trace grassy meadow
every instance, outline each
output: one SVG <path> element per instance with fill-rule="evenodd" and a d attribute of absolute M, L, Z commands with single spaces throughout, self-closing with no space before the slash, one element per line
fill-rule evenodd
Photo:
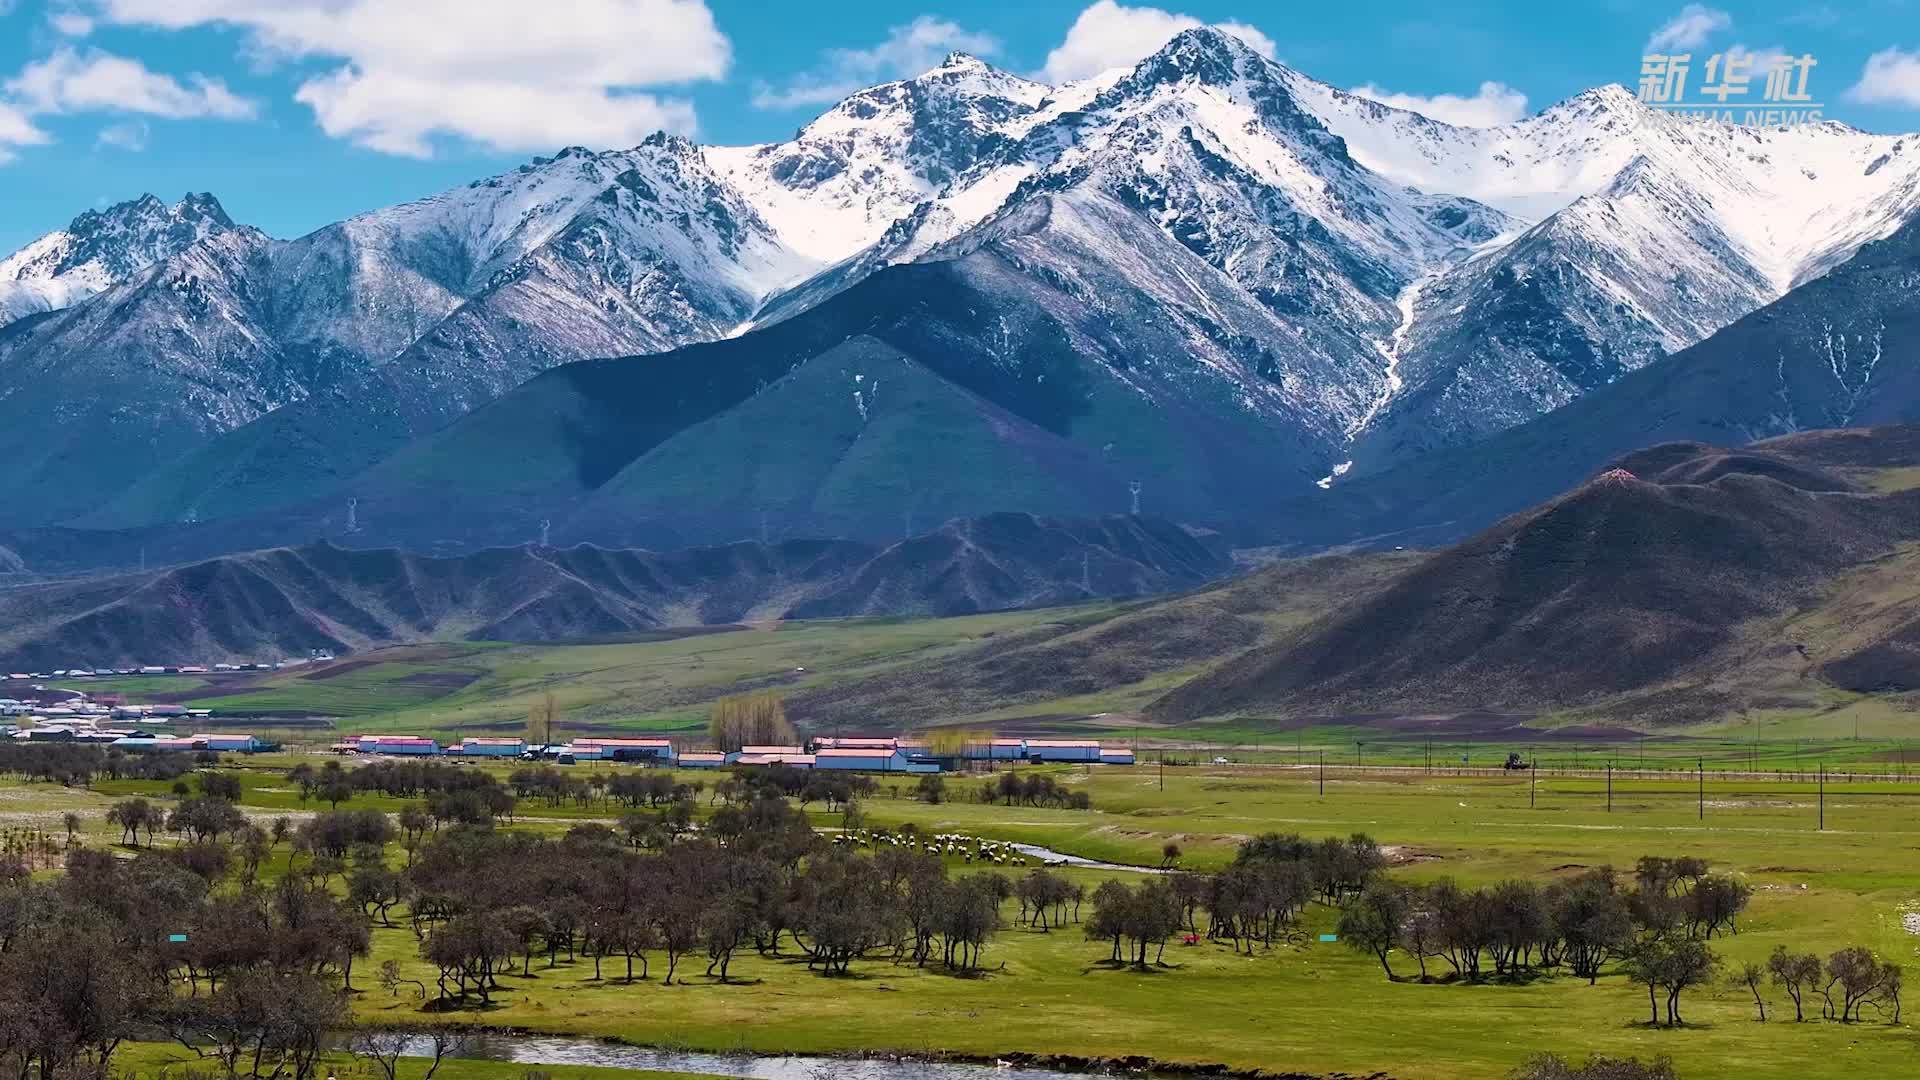
<path fill-rule="evenodd" d="M 1244 956 L 1223 945 L 1168 945 L 1165 968 L 1144 972 L 1105 968 L 1106 945 L 1085 940 L 1076 925 L 1050 932 L 1006 927 L 986 951 L 987 972 L 970 978 L 868 958 L 843 979 L 811 974 L 789 944 L 782 957 L 742 954 L 727 985 L 705 978 L 693 959 L 680 971 L 685 985 L 663 986 L 658 956 L 650 980 L 626 985 L 617 959 L 595 981 L 592 962 L 534 959 L 532 974 L 508 977 L 490 1009 L 430 1011 L 410 986 L 388 994 L 373 979 L 381 960 L 397 960 L 408 978 L 434 982 L 409 929 L 375 929 L 373 956 L 356 966 L 357 1012 L 393 1024 L 462 1023 L 725 1051 L 895 1052 L 993 1057 L 1018 1052 L 1109 1058 L 1138 1054 L 1166 1062 L 1288 1072 L 1448 1078 L 1498 1078 L 1537 1050 L 1673 1056 L 1682 1076 L 1841 1077 L 1902 1074 L 1920 1046 L 1908 1025 L 1780 1021 L 1757 1024 L 1747 991 L 1720 985 L 1688 993 L 1682 1030 L 1645 1027 L 1645 992 L 1610 972 L 1593 987 L 1569 976 L 1476 984 L 1388 982 L 1374 958 L 1315 938 L 1333 929 L 1334 910 L 1315 904 L 1304 918 L 1305 940 Z M 1700 855 L 1750 881 L 1755 898 L 1736 935 L 1712 943 L 1729 964 L 1761 958 L 1777 944 L 1822 954 L 1856 943 L 1911 966 L 1920 944 L 1902 918 L 1920 910 L 1920 783 L 1828 781 L 1822 832 L 1817 786 L 1787 779 L 1724 776 L 1616 779 L 1609 811 L 1604 781 L 1558 776 L 1454 776 L 1330 768 L 1323 787 L 1317 769 L 1274 766 L 1149 765 L 1055 770 L 1060 781 L 1091 793 L 1093 811 L 913 801 L 892 781 L 863 806 L 869 823 L 1039 843 L 1077 856 L 1156 864 L 1167 841 L 1182 847 L 1181 865 L 1204 870 L 1224 865 L 1241 839 L 1266 831 L 1296 831 L 1311 837 L 1367 832 L 1391 849 L 1394 876 L 1417 882 L 1447 875 L 1475 885 L 1512 877 L 1545 880 L 1607 863 L 1627 870 L 1641 854 Z M 63 812 L 81 813 L 88 844 L 117 842 L 100 817 L 112 800 L 136 793 L 165 798 L 157 784 L 121 780 L 86 791 L 8 782 L 0 790 L 0 826 L 57 829 Z M 242 769 L 245 809 L 265 816 L 315 810 L 261 758 Z M 611 819 L 614 808 L 547 808 L 527 801 L 510 827 L 558 831 L 582 819 Z M 487 1080 L 505 1066 L 463 1063 L 453 1080 Z M 361 796 L 345 806 L 398 809 L 397 801 Z M 1089 886 L 1122 872 L 1073 869 Z M 814 804 L 817 825 L 831 829 L 840 819 Z M 1394 955 L 1396 974 L 1414 975 L 1412 958 Z"/>
<path fill-rule="evenodd" d="M 710 701 L 727 693 L 764 688 L 799 690 L 912 662 L 931 661 L 1000 634 L 1100 618 L 1118 605 L 1094 604 L 1071 608 L 1005 612 L 937 619 L 857 619 L 709 628 L 597 643 L 542 645 L 457 643 L 394 647 L 320 666 L 214 677 L 151 677 L 58 683 L 97 694 L 124 693 L 133 701 L 163 700 L 227 714 L 329 718 L 345 729 L 374 724 L 384 731 L 452 736 L 462 731 L 520 731 L 530 708 L 551 692 L 574 727 L 597 732 L 694 730 L 704 726 Z"/>

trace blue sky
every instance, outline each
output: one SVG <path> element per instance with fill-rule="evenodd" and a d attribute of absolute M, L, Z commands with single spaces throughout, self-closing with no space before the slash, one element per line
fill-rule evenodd
<path fill-rule="evenodd" d="M 1065 2 L 754 2 L 705 0 L 0 0 L 0 253 L 63 224 L 81 210 L 150 191 L 170 200 L 187 190 L 212 190 L 236 219 L 291 237 L 349 214 L 463 183 L 570 144 L 626 146 L 659 126 L 730 144 L 785 138 L 844 89 L 920 71 L 954 47 L 981 54 L 1005 69 L 1058 81 L 1131 61 L 1187 24 L 1225 24 L 1283 62 L 1323 80 L 1464 122 L 1488 122 L 1538 109 L 1599 83 L 1637 81 L 1640 58 L 1656 40 L 1704 56 L 1730 48 L 1814 55 L 1813 90 L 1830 116 L 1873 131 L 1920 131 L 1920 0 L 1697 4 L 1608 0 L 1595 4 L 1373 0 L 1367 3 Z"/>

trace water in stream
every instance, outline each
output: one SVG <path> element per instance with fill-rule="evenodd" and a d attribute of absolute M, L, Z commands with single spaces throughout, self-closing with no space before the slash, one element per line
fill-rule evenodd
<path fill-rule="evenodd" d="M 636 1047 L 583 1038 L 492 1033 L 470 1039 L 462 1056 L 531 1065 L 570 1065 L 685 1072 L 759 1080 L 1086 1080 L 1089 1074 L 1037 1069 L 876 1059 L 866 1060 L 797 1055 L 777 1056 L 737 1055 Z M 408 1053 L 431 1057 L 431 1044 L 424 1039 Z"/>
<path fill-rule="evenodd" d="M 1171 872 L 1164 868 L 1112 863 L 1088 859 L 1055 851 L 1036 845 L 1014 842 L 1010 845 L 1023 854 L 1049 864 L 1057 864 L 1086 869 L 1107 870 L 1152 874 L 1162 874 Z"/>

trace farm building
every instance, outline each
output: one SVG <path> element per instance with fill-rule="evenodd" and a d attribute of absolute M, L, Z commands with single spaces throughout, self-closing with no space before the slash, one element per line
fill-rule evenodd
<path fill-rule="evenodd" d="M 430 756 L 440 754 L 440 747 L 435 740 L 428 737 L 384 735 L 361 735 L 355 740 L 358 750 L 362 753 L 391 755 Z"/>
<path fill-rule="evenodd" d="M 808 753 L 804 747 L 796 745 L 746 745 L 741 747 L 739 753 L 744 756 L 793 755 L 804 755 Z"/>
<path fill-rule="evenodd" d="M 1102 758 L 1102 749 L 1099 743 L 1093 740 L 1027 740 L 1025 744 L 1025 759 L 1035 763 L 1048 762 L 1100 762 Z"/>
<path fill-rule="evenodd" d="M 526 751 L 525 740 L 517 738 L 466 737 L 460 745 L 458 751 L 462 756 L 473 757 L 518 757 Z M 448 753 L 456 752 L 454 747 L 448 747 Z"/>
<path fill-rule="evenodd" d="M 797 752 L 797 748 L 787 748 L 796 752 L 787 752 L 779 748 L 759 748 L 775 750 L 770 753 L 760 753 L 750 752 L 757 748 L 747 747 L 737 757 L 734 763 L 744 766 L 767 766 L 781 764 L 796 768 L 809 769 L 814 768 L 816 763 L 816 755 L 801 752 Z"/>
<path fill-rule="evenodd" d="M 813 740 L 815 751 L 847 749 L 877 751 L 891 751 L 900 745 L 899 740 L 888 737 L 820 737 Z"/>
<path fill-rule="evenodd" d="M 127 736 L 116 739 L 111 745 L 127 750 L 178 751 L 191 751 L 199 748 L 191 738 L 179 737 L 149 736 Z"/>
<path fill-rule="evenodd" d="M 604 739 L 588 738 L 573 740 L 570 752 L 577 760 L 648 761 L 671 764 L 676 756 L 671 742 L 663 738 L 633 739 Z"/>
<path fill-rule="evenodd" d="M 984 744 L 971 744 L 964 748 L 963 757 L 972 760 L 1013 761 L 1025 759 L 1026 754 L 1026 740 L 995 738 Z"/>
<path fill-rule="evenodd" d="M 191 741 L 204 744 L 206 749 L 218 752 L 236 752 L 247 753 L 264 749 L 264 742 L 251 733 L 198 733 L 191 736 Z"/>
<path fill-rule="evenodd" d="M 677 756 L 676 764 L 682 768 L 698 769 L 721 768 L 734 763 L 740 755 L 715 752 L 683 752 Z"/>
<path fill-rule="evenodd" d="M 939 765 L 933 761 L 916 760 L 900 749 L 829 748 L 817 750 L 815 754 L 815 767 L 824 770 L 891 772 L 939 772 Z"/>
<path fill-rule="evenodd" d="M 1128 748 L 1120 748 L 1102 747 L 1100 754 L 1100 763 L 1107 764 L 1130 765 L 1135 764 L 1135 754 L 1133 750 Z"/>

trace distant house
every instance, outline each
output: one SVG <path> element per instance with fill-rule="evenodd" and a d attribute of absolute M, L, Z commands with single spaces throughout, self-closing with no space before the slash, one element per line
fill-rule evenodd
<path fill-rule="evenodd" d="M 676 764 L 682 768 L 701 769 L 720 768 L 735 762 L 740 755 L 715 752 L 684 752 L 677 755 Z"/>
<path fill-rule="evenodd" d="M 799 755 L 804 755 L 808 752 L 803 747 L 796 745 L 745 745 L 739 751 L 742 756 Z"/>
<path fill-rule="evenodd" d="M 1102 747 L 1100 754 L 1100 761 L 1104 764 L 1129 765 L 1135 764 L 1135 754 L 1133 750 L 1128 748 L 1116 748 Z"/>

